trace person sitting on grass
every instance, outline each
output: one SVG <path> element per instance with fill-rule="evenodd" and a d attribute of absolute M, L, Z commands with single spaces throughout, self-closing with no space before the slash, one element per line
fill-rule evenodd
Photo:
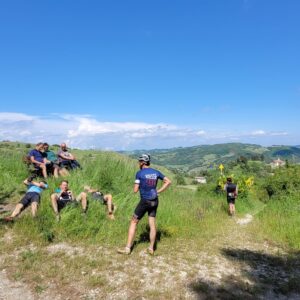
<path fill-rule="evenodd" d="M 48 143 L 44 143 L 43 145 L 44 151 L 44 156 L 50 163 L 51 161 L 51 166 L 52 172 L 55 178 L 58 178 L 59 175 L 64 176 L 70 175 L 66 168 L 62 167 L 61 169 L 59 166 L 59 161 L 57 156 L 53 151 L 49 150 L 49 145 Z"/>
<path fill-rule="evenodd" d="M 16 217 L 26 208 L 31 204 L 31 208 L 32 216 L 35 217 L 37 213 L 38 206 L 40 202 L 40 195 L 43 191 L 44 189 L 48 188 L 48 185 L 46 181 L 39 181 L 41 182 L 32 181 L 32 177 L 30 177 L 24 180 L 24 184 L 28 186 L 27 192 L 17 205 L 11 215 L 11 216 L 5 218 L 6 221 L 13 221 L 15 217 Z"/>
<path fill-rule="evenodd" d="M 66 144 L 64 143 L 62 143 L 60 149 L 57 154 L 58 155 L 59 163 L 60 167 L 65 167 L 71 169 L 81 168 L 81 167 L 75 156 L 69 152 Z"/>
<path fill-rule="evenodd" d="M 40 170 L 44 178 L 47 178 L 47 163 L 49 166 L 50 162 L 44 156 L 43 150 L 44 150 L 43 142 L 42 144 L 41 142 L 36 144 L 35 149 L 33 149 L 28 153 L 28 157 L 29 157 L 31 162 L 37 170 Z"/>
<path fill-rule="evenodd" d="M 89 186 L 84 186 L 84 191 L 91 194 L 92 199 L 100 201 L 103 205 L 106 205 L 108 213 L 108 218 L 112 220 L 116 219 L 115 218 L 114 213 L 116 210 L 116 206 L 113 204 L 112 199 L 112 195 L 110 194 L 104 194 L 98 190 L 97 189 L 93 189 Z"/>
<path fill-rule="evenodd" d="M 59 221 L 60 219 L 60 210 L 64 208 L 67 205 L 72 203 L 81 202 L 83 213 L 86 213 L 87 207 L 87 195 L 85 192 L 81 192 L 78 196 L 77 199 L 69 188 L 69 184 L 67 180 L 62 180 L 60 185 L 51 196 L 51 201 L 52 207 L 56 216 L 56 220 Z"/>

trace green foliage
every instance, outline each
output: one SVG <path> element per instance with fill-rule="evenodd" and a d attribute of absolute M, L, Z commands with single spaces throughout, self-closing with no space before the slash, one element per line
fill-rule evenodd
<path fill-rule="evenodd" d="M 227 144 L 207 145 L 203 145 L 191 147 L 183 147 L 168 149 L 156 149 L 149 151 L 152 155 L 154 163 L 171 168 L 187 172 L 196 176 L 201 176 L 201 172 L 211 168 L 217 169 L 220 163 L 229 165 L 230 169 L 237 165 L 249 172 L 252 172 L 249 169 L 249 163 L 253 161 L 260 163 L 260 162 L 269 163 L 278 157 L 284 160 L 288 159 L 292 163 L 300 162 L 300 148 L 288 146 L 281 146 L 263 147 L 259 145 L 252 144 L 232 143 L 225 143 Z M 124 152 L 134 158 L 135 158 L 141 153 L 147 151 L 140 150 L 138 151 Z"/>
<path fill-rule="evenodd" d="M 266 208 L 258 215 L 259 220 L 256 225 L 259 227 L 258 231 L 265 239 L 276 241 L 282 245 L 290 248 L 300 250 L 300 219 L 299 217 L 300 209 L 299 192 L 295 193 L 292 193 L 281 195 L 274 201 L 269 201 Z"/>
<path fill-rule="evenodd" d="M 75 194 L 80 193 L 85 185 L 89 185 L 106 193 L 112 193 L 114 202 L 118 207 L 116 215 L 116 221 L 112 222 L 107 218 L 106 207 L 89 198 L 89 208 L 86 217 L 82 215 L 80 206 L 64 208 L 61 214 L 61 221 L 56 223 L 50 201 L 50 196 L 59 184 L 60 179 L 48 178 L 49 188 L 42 195 L 42 199 L 36 219 L 32 219 L 28 208 L 12 226 L 15 235 L 25 243 L 35 242 L 45 244 L 60 241 L 94 243 L 103 243 L 114 245 L 125 242 L 130 218 L 139 199 L 132 191 L 134 176 L 138 167 L 136 161 L 116 153 L 109 152 L 73 150 L 84 169 L 73 171 L 68 178 L 71 188 Z M 299 201 L 297 195 L 300 188 L 300 167 L 290 164 L 288 168 L 281 168 L 274 171 L 274 175 L 270 175 L 270 170 L 260 161 L 248 161 L 247 164 L 234 162 L 231 166 L 225 165 L 226 175 L 230 175 L 239 187 L 239 196 L 237 202 L 237 211 L 243 213 L 255 211 L 267 203 L 263 212 L 259 214 L 260 234 L 269 234 L 275 240 L 294 248 L 299 248 L 299 226 L 297 218 L 299 214 Z M 197 237 L 197 241 L 206 238 L 210 239 L 225 222 L 227 209 L 226 196 L 222 189 L 226 179 L 225 175 L 220 177 L 218 168 L 206 169 L 205 174 L 208 184 L 199 185 L 196 192 L 192 190 L 176 187 L 176 183 L 180 183 L 185 174 L 178 171 L 174 176 L 166 169 L 159 167 L 173 182 L 171 188 L 161 195 L 157 221 L 159 236 L 171 240 L 179 238 L 188 239 Z M 22 182 L 28 175 L 28 171 L 21 158 L 27 151 L 25 145 L 15 145 L 11 143 L 0 143 L 0 203 L 17 203 L 26 190 Z M 143 243 L 147 238 L 148 234 L 147 221 L 145 217 L 138 226 L 137 243 Z M 29 264 L 33 259 L 31 254 L 26 254 L 23 258 Z M 216 192 L 216 188 L 219 183 L 221 188 Z"/>
<path fill-rule="evenodd" d="M 296 165 L 292 166 L 288 167 L 290 168 L 281 168 L 277 169 L 274 171 L 273 176 L 270 176 L 265 179 L 262 184 L 262 188 L 264 188 L 267 192 L 270 198 L 271 197 L 282 195 L 289 194 L 299 190 L 300 188 L 300 167 Z"/>
<path fill-rule="evenodd" d="M 186 185 L 186 181 L 185 180 L 184 175 L 183 175 L 179 173 L 175 175 L 176 184 L 179 185 Z"/>

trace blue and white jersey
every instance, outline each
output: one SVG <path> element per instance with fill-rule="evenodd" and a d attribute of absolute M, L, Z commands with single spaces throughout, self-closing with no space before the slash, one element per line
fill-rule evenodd
<path fill-rule="evenodd" d="M 165 176 L 159 171 L 151 168 L 144 168 L 137 172 L 136 175 L 135 183 L 139 185 L 139 187 L 140 195 L 142 200 L 153 200 L 157 198 L 157 193 L 156 188 L 158 180 L 159 179 L 163 180 Z"/>
<path fill-rule="evenodd" d="M 28 187 L 27 193 L 30 192 L 35 192 L 39 194 L 45 189 L 49 187 L 47 186 L 49 185 L 45 184 L 44 183 L 45 187 L 44 189 L 40 187 L 30 184 Z"/>

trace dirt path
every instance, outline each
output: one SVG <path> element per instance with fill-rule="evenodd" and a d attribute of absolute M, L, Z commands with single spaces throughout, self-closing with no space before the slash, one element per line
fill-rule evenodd
<path fill-rule="evenodd" d="M 25 285 L 21 283 L 17 282 L 13 282 L 9 280 L 5 270 L 0 271 L 0 299 L 7 300 L 18 300 L 25 299 L 30 300 L 35 298 L 29 288 Z"/>
<path fill-rule="evenodd" d="M 76 262 L 85 256 L 92 262 L 90 268 L 83 264 L 80 269 L 80 276 L 71 274 L 78 270 L 69 265 L 70 270 L 65 270 L 66 276 L 71 278 L 62 285 L 53 278 L 50 285 L 45 279 L 46 290 L 38 295 L 33 289 L 28 277 L 25 281 L 15 282 L 12 277 L 7 275 L 7 270 L 2 268 L 0 272 L 0 299 L 123 299 L 251 299 L 300 299 L 299 283 L 300 273 L 299 257 L 293 257 L 288 255 L 281 249 L 267 242 L 259 243 L 249 228 L 254 216 L 246 215 L 243 219 L 229 218 L 227 225 L 217 238 L 208 242 L 199 249 L 192 243 L 188 245 L 184 243 L 173 247 L 160 244 L 157 256 L 151 257 L 142 250 L 135 249 L 130 256 L 117 255 L 115 248 L 108 248 L 99 246 L 95 248 L 84 248 L 70 245 L 66 243 L 54 244 L 43 248 L 44 254 L 52 257 L 64 253 L 65 257 Z M 7 235 L 0 242 L 9 242 Z M 61 264 L 61 273 L 68 267 Z M 40 277 L 45 275 L 41 269 Z M 18 256 L 17 252 L 13 255 Z"/>
<path fill-rule="evenodd" d="M 205 254 L 205 258 L 203 258 L 203 254 L 198 256 L 196 267 L 199 267 L 199 271 L 192 285 L 193 290 L 197 293 L 199 297 L 205 299 L 208 297 L 224 299 L 300 299 L 298 283 L 300 276 L 300 262 L 299 257 L 291 257 L 281 249 L 267 242 L 257 243 L 254 234 L 247 228 L 253 219 L 252 215 L 248 214 L 242 219 L 233 218 L 231 222 L 221 238 L 211 241 L 208 247 L 211 250 Z"/>

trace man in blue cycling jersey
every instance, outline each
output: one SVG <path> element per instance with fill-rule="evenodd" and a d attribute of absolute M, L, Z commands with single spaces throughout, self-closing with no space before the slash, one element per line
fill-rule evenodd
<path fill-rule="evenodd" d="M 166 190 L 171 183 L 171 181 L 159 171 L 154 169 L 150 167 L 150 154 L 142 154 L 138 159 L 140 171 L 137 172 L 134 187 L 134 193 L 140 192 L 140 201 L 135 210 L 129 227 L 128 236 L 126 247 L 122 249 L 118 249 L 118 253 L 125 254 L 130 254 L 133 243 L 138 222 L 142 219 L 146 212 L 148 213 L 148 218 L 150 230 L 150 244 L 148 249 L 148 253 L 152 255 L 154 254 L 154 248 L 156 237 L 156 228 L 155 219 L 159 201 L 158 200 L 158 194 Z M 157 183 L 159 179 L 163 181 L 163 184 L 160 189 L 156 189 Z"/>

